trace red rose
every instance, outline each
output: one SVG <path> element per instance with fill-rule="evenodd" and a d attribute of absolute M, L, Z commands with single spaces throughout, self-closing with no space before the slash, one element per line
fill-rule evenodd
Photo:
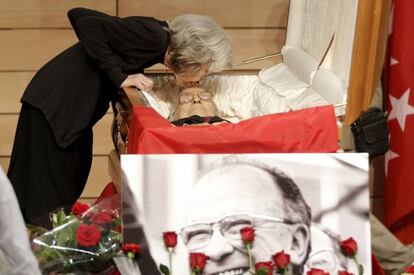
<path fill-rule="evenodd" d="M 290 255 L 283 252 L 285 251 L 283 249 L 282 251 L 277 253 L 274 256 L 273 254 L 273 259 L 276 266 L 279 270 L 282 270 L 287 268 L 290 262 Z"/>
<path fill-rule="evenodd" d="M 190 266 L 193 272 L 203 272 L 204 269 L 207 261 L 209 258 L 208 256 L 202 253 L 190 253 Z"/>
<path fill-rule="evenodd" d="M 133 243 L 127 243 L 122 245 L 122 250 L 125 255 L 127 255 L 128 258 L 133 259 L 135 258 L 136 254 L 138 254 L 141 250 L 141 248 L 139 244 Z"/>
<path fill-rule="evenodd" d="M 342 252 L 345 256 L 352 257 L 357 253 L 358 245 L 357 247 L 357 242 L 351 237 L 347 239 L 340 242 L 340 248 Z"/>
<path fill-rule="evenodd" d="M 243 242 L 247 245 L 253 243 L 255 234 L 254 233 L 254 228 L 252 227 L 242 227 L 244 228 L 240 229 L 240 234 L 241 232 Z"/>
<path fill-rule="evenodd" d="M 329 275 L 329 273 L 324 271 L 325 270 L 314 268 L 310 269 L 312 270 L 307 271 L 306 275 Z"/>
<path fill-rule="evenodd" d="M 405 271 L 403 272 L 408 273 L 414 274 L 414 265 L 412 265 L 407 267 L 403 270 Z"/>
<path fill-rule="evenodd" d="M 96 213 L 92 216 L 91 220 L 94 224 L 99 225 L 103 225 L 110 224 L 113 220 L 113 216 L 105 212 L 101 211 Z"/>
<path fill-rule="evenodd" d="M 79 218 L 91 207 L 86 203 L 82 203 L 77 201 L 75 204 L 73 204 L 71 211 L 73 214 Z"/>
<path fill-rule="evenodd" d="M 261 271 L 265 271 L 268 275 L 272 275 L 273 273 L 273 267 L 272 262 L 268 261 L 269 262 L 259 262 L 255 264 L 255 268 L 256 272 Z"/>
<path fill-rule="evenodd" d="M 166 246 L 166 247 L 170 248 L 174 248 L 177 244 L 177 236 L 176 232 L 172 231 L 168 231 L 163 233 L 164 242 Z"/>
<path fill-rule="evenodd" d="M 122 245 L 122 250 L 126 255 L 129 252 L 135 253 L 139 253 L 141 250 L 141 248 L 139 244 L 133 243 L 127 243 Z"/>
<path fill-rule="evenodd" d="M 347 271 L 338 271 L 338 275 L 354 275 L 354 274 Z"/>
<path fill-rule="evenodd" d="M 87 247 L 91 247 L 96 245 L 99 243 L 101 236 L 101 231 L 95 226 L 94 225 L 80 224 L 77 229 L 76 232 L 76 238 L 77 242 L 80 246 Z"/>
<path fill-rule="evenodd" d="M 116 225 L 116 227 L 114 228 L 114 232 L 115 231 L 119 233 L 122 233 L 122 226 L 120 224 Z"/>

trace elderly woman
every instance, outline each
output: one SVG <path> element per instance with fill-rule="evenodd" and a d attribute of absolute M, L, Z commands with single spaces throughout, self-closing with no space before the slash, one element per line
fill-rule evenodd
<path fill-rule="evenodd" d="M 74 8 L 67 13 L 75 32 L 80 41 L 57 56 L 40 69 L 29 84 L 21 100 L 22 105 L 16 133 L 8 175 L 14 187 L 24 217 L 27 222 L 37 223 L 40 217 L 59 206 L 72 204 L 82 193 L 90 170 L 92 158 L 92 127 L 106 112 L 110 101 L 115 98 L 120 87 L 134 86 L 142 90 L 151 90 L 153 81 L 142 73 L 144 69 L 161 62 L 174 72 L 177 86 L 192 86 L 203 78 L 206 74 L 230 67 L 232 47 L 229 38 L 221 27 L 209 17 L 197 15 L 181 15 L 169 22 L 160 21 L 154 18 L 137 16 L 124 18 L 113 17 L 103 13 L 83 8 Z"/>

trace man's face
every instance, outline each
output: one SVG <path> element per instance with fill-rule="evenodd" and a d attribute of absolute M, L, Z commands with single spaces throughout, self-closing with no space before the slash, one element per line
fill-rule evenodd
<path fill-rule="evenodd" d="M 284 249 L 287 253 L 291 252 L 292 262 L 295 261 L 294 251 L 289 250 L 292 246 L 292 226 L 276 220 L 284 218 L 283 207 L 283 200 L 280 193 L 271 176 L 266 172 L 257 168 L 246 165 L 234 165 L 214 170 L 203 177 L 196 185 L 194 194 L 191 199 L 192 201 L 189 206 L 190 212 L 188 218 L 189 224 L 196 224 L 202 222 L 217 222 L 223 216 L 221 230 L 217 223 L 213 223 L 213 231 L 210 237 L 196 235 L 195 240 L 189 248 L 190 252 L 202 252 L 209 256 L 210 260 L 205 268 L 205 274 L 248 274 L 248 260 L 247 253 L 240 239 L 239 229 L 247 224 L 243 222 L 235 223 L 233 232 L 228 225 L 229 216 L 238 217 L 235 213 L 249 213 L 253 219 L 252 225 L 255 229 L 255 238 L 252 252 L 255 262 L 262 261 L 269 261 L 272 255 Z M 196 245 L 198 240 L 200 244 Z"/>
<path fill-rule="evenodd" d="M 340 271 L 346 270 L 353 274 L 358 274 L 357 268 L 354 263 L 350 263 L 346 257 L 341 253 L 339 245 L 339 240 L 329 236 L 329 235 L 314 225 L 311 230 L 312 244 L 312 250 L 306 263 L 305 270 L 304 274 L 312 268 L 316 268 L 321 269 L 332 274 L 336 274 Z"/>
<path fill-rule="evenodd" d="M 218 112 L 216 106 L 212 100 L 212 96 L 209 92 L 202 88 L 197 87 L 193 87 L 184 89 L 180 94 L 178 99 L 178 103 L 173 116 L 172 120 L 175 120 L 192 116 L 197 115 L 204 117 L 209 116 L 215 116 Z"/>

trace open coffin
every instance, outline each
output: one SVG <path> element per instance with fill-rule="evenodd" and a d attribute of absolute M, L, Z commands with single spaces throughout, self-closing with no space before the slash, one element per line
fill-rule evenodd
<path fill-rule="evenodd" d="M 283 113 L 318 106 L 334 105 L 336 116 L 343 115 L 349 79 L 356 16 L 358 0 L 348 1 L 340 0 L 315 2 L 302 0 L 290 1 L 289 21 L 287 30 L 286 43 L 282 50 L 283 62 L 261 71 L 256 75 L 227 75 L 223 74 L 207 77 L 201 85 L 213 92 L 213 99 L 225 118 L 233 122 L 237 122 L 266 115 L 266 131 L 279 134 L 287 128 L 272 127 L 273 121 L 284 116 L 280 115 L 268 118 L 270 114 Z M 114 112 L 122 120 L 116 124 L 120 130 L 120 134 L 114 132 L 114 141 L 119 153 L 126 152 L 126 142 L 128 135 L 134 139 L 129 139 L 129 144 L 148 139 L 148 143 L 155 136 L 149 133 L 153 127 L 149 124 L 149 130 L 141 125 L 134 125 L 134 133 L 128 133 L 126 125 L 135 114 L 145 112 L 139 104 L 131 104 L 138 96 L 134 90 L 126 89 L 126 111 L 119 108 Z M 178 88 L 173 85 L 173 79 L 170 74 L 154 76 L 155 85 L 153 91 L 144 94 L 151 107 L 159 113 L 161 117 L 168 118 L 174 101 L 180 92 Z M 314 133 L 318 133 L 325 130 L 329 132 L 328 136 L 336 138 L 332 132 L 332 119 L 322 115 L 318 116 L 318 108 L 316 108 L 314 120 L 326 121 L 326 127 L 321 128 L 316 124 L 310 127 L 315 126 Z M 172 129 L 166 126 L 165 136 L 167 140 L 169 135 L 178 135 L 189 130 L 178 127 Z M 244 129 L 245 125 L 250 123 L 239 123 L 231 126 L 232 129 L 239 128 L 237 132 L 252 131 L 251 127 Z M 278 147 L 267 148 L 263 152 L 289 152 Z M 230 136 L 221 137 L 219 132 L 216 142 L 225 140 L 231 146 L 231 140 Z M 327 136 L 308 135 L 309 140 L 316 141 Z M 175 152 L 173 147 L 171 151 L 146 151 L 146 153 L 156 153 Z M 145 151 L 141 151 L 134 149 L 128 149 L 128 153 L 139 153 Z M 332 152 L 332 147 L 328 146 L 320 152 Z M 239 152 L 255 152 L 256 149 L 244 149 Z M 251 137 L 252 141 L 257 142 L 258 134 Z M 207 143 L 214 143 L 210 134 Z M 295 151 L 305 151 L 305 148 L 299 147 Z M 154 114 L 153 121 L 159 119 L 158 115 Z M 208 145 L 206 152 L 226 152 L 224 151 L 208 151 Z M 195 150 L 187 152 L 204 152 L 201 150 Z M 158 132 L 157 137 L 163 136 L 162 132 Z M 177 147 L 189 146 L 189 144 L 182 144 Z M 204 131 L 200 126 L 200 137 Z M 139 116 L 133 123 L 139 123 Z M 181 149 L 175 153 L 184 153 Z M 223 128 L 231 127 L 223 124 Z M 119 102 L 118 107 L 123 105 Z"/>

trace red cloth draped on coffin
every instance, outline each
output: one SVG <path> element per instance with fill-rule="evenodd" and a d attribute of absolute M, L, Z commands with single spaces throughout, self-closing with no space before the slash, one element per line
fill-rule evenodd
<path fill-rule="evenodd" d="M 333 106 L 323 106 L 277 114 L 266 115 L 245 120 L 238 123 L 226 123 L 212 126 L 176 127 L 157 113 L 154 109 L 147 107 L 134 107 L 131 120 L 128 141 L 128 154 L 137 154 L 212 153 L 267 153 L 278 152 L 282 153 L 303 152 L 336 152 L 338 148 L 337 128 Z"/>

